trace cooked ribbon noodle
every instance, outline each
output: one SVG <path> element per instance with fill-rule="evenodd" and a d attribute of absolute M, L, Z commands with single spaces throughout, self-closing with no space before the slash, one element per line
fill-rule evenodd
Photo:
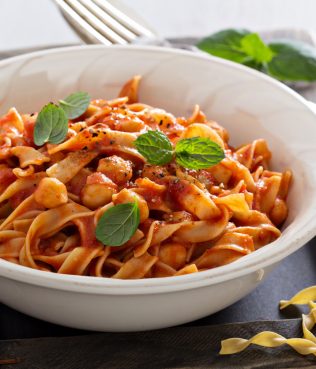
<path fill-rule="evenodd" d="M 69 121 L 67 137 L 59 144 L 46 143 L 38 148 L 33 142 L 33 132 L 37 114 L 20 114 L 14 107 L 0 119 L 0 257 L 10 262 L 49 272 L 123 279 L 169 277 L 194 273 L 230 263 L 277 239 L 281 233 L 278 227 L 285 221 L 288 211 L 286 201 L 291 179 L 291 172 L 278 173 L 269 169 L 271 154 L 265 140 L 259 139 L 235 149 L 228 142 L 228 132 L 216 122 L 209 120 L 196 104 L 190 117 L 176 117 L 165 110 L 138 102 L 139 76 L 135 76 L 122 88 L 118 98 L 110 100 L 100 99 L 92 100 L 85 113 L 80 117 Z M 209 138 L 225 150 L 225 158 L 217 165 L 202 170 L 188 170 L 178 165 L 174 159 L 167 165 L 151 165 L 137 150 L 133 142 L 141 135 L 151 130 L 163 131 L 174 147 L 179 140 L 195 137 Z M 136 201 L 140 212 L 140 223 L 134 234 L 125 244 L 116 247 L 103 244 L 96 239 L 95 231 L 100 218 L 110 207 Z M 308 316 L 304 319 L 307 330 L 312 318 Z"/>

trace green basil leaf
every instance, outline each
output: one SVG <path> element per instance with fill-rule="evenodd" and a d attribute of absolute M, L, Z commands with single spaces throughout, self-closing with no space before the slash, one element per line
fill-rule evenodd
<path fill-rule="evenodd" d="M 59 107 L 52 103 L 47 104 L 49 105 L 44 106 L 38 115 L 35 125 L 33 139 L 34 137 L 34 142 L 37 146 L 41 146 L 46 142 L 57 144 L 63 141 L 67 135 L 68 129 L 68 119 L 66 114 L 63 109 Z"/>
<path fill-rule="evenodd" d="M 215 33 L 207 37 L 202 39 L 196 46 L 201 50 L 209 53 L 216 56 L 233 61 L 244 64 L 250 59 L 249 55 L 244 51 L 242 47 L 241 42 L 244 37 L 251 33 L 247 30 L 243 29 L 227 29 L 222 31 Z"/>
<path fill-rule="evenodd" d="M 265 44 L 257 33 L 252 33 L 245 35 L 241 40 L 241 47 L 242 49 L 248 56 L 252 57 L 255 62 L 259 63 L 263 63 L 271 61 L 273 54 L 272 50 Z"/>
<path fill-rule="evenodd" d="M 140 221 L 140 213 L 139 208 L 136 202 L 134 203 L 125 203 L 114 206 L 105 211 L 99 220 L 97 225 L 95 234 L 97 239 L 105 245 L 110 246 L 120 246 L 127 242 L 133 235 L 137 229 Z"/>
<path fill-rule="evenodd" d="M 193 138 L 183 139 L 178 142 L 175 149 L 177 163 L 182 166 L 189 169 L 205 169 L 217 164 L 226 156 L 222 148 L 216 143 L 207 138 L 197 137 L 191 137 Z"/>
<path fill-rule="evenodd" d="M 264 64 L 258 62 L 251 58 L 252 59 L 248 59 L 250 60 L 244 62 L 243 65 L 247 66 L 253 69 L 255 69 L 259 71 L 263 71 L 265 70 L 265 66 L 266 64 L 262 65 Z"/>
<path fill-rule="evenodd" d="M 134 143 L 138 151 L 146 158 L 148 162 L 152 164 L 161 165 L 169 163 L 172 159 L 173 154 L 172 150 L 172 146 L 170 141 L 166 135 L 159 131 L 149 131 L 141 135 L 134 141 Z"/>
<path fill-rule="evenodd" d="M 294 41 L 285 41 L 283 42 L 274 42 L 269 44 L 269 46 L 275 55 L 272 60 L 268 63 L 267 68 L 268 74 L 283 81 L 306 81 L 311 82 L 316 80 L 316 48 L 302 42 Z"/>
<path fill-rule="evenodd" d="M 69 119 L 74 119 L 82 115 L 87 109 L 90 103 L 91 98 L 90 97 L 88 93 L 84 92 L 77 92 L 70 95 L 63 100 L 59 100 L 59 104 L 63 109 L 66 113 Z"/>

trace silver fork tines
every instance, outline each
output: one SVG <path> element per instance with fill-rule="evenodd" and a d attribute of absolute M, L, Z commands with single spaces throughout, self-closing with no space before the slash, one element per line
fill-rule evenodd
<path fill-rule="evenodd" d="M 106 45 L 117 44 L 124 44 L 133 42 L 136 38 L 143 37 L 151 38 L 155 36 L 152 31 L 139 24 L 105 0 L 55 0 L 62 10 L 69 22 L 82 34 L 89 39 L 90 42 L 97 43 L 101 43 Z"/>

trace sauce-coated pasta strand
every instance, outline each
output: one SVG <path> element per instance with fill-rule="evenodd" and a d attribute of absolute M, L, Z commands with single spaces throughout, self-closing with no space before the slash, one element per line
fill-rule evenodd
<path fill-rule="evenodd" d="M 292 176 L 290 171 L 276 172 L 269 167 L 271 153 L 265 140 L 259 138 L 237 148 L 231 147 L 227 130 L 207 117 L 197 104 L 189 117 L 177 117 L 163 109 L 138 102 L 138 93 L 141 82 L 141 76 L 135 76 L 124 85 L 118 98 L 107 100 L 103 98 L 92 100 L 86 92 L 75 93 L 76 99 L 82 97 L 85 106 L 65 106 L 65 101 L 58 104 L 49 103 L 37 114 L 21 114 L 13 107 L 0 120 L 0 258 L 23 266 L 54 273 L 125 279 L 170 277 L 199 272 L 231 263 L 277 239 L 281 234 L 280 228 L 289 213 L 286 201 Z M 314 300 L 315 291 L 311 290 L 307 297 L 297 296 L 282 306 L 295 302 Z M 314 312 L 304 318 L 306 333 L 314 322 Z M 45 125 L 48 113 L 50 126 Z"/>

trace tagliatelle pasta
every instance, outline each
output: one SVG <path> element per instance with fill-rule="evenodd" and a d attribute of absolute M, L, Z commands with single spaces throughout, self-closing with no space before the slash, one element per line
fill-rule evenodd
<path fill-rule="evenodd" d="M 13 107 L 0 121 L 0 257 L 10 262 L 45 271 L 68 274 L 127 279 L 177 276 L 197 272 L 231 263 L 277 239 L 281 233 L 279 228 L 286 219 L 288 211 L 286 200 L 292 172 L 276 172 L 269 169 L 270 152 L 264 139 L 259 139 L 235 149 L 228 142 L 228 132 L 216 122 L 208 119 L 197 105 L 189 118 L 176 117 L 164 110 L 139 103 L 136 98 L 141 77 L 137 76 L 126 83 L 118 98 L 111 100 L 93 99 L 84 113 L 77 118 L 68 121 L 68 132 L 63 142 L 53 143 L 57 136 L 40 146 L 34 144 L 34 127 L 39 119 L 37 114 L 20 114 Z M 225 158 L 215 165 L 202 169 L 186 169 L 174 160 L 164 165 L 150 164 L 135 146 L 135 139 L 148 131 L 161 131 L 174 146 L 181 140 L 198 137 L 205 138 L 217 144 L 225 154 Z M 139 223 L 135 232 L 127 242 L 118 246 L 103 244 L 96 236 L 96 227 L 102 216 L 112 207 L 135 202 L 139 211 Z"/>

